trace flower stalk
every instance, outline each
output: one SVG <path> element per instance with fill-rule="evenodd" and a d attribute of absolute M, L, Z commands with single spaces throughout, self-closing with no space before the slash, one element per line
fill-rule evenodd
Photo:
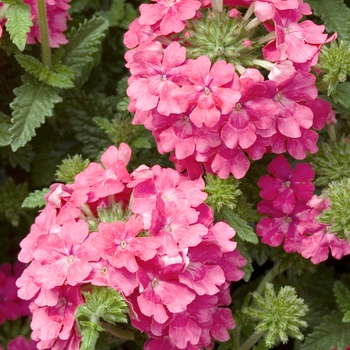
<path fill-rule="evenodd" d="M 50 69 L 52 69 L 52 64 L 51 51 L 49 39 L 49 32 L 47 15 L 46 8 L 45 0 L 38 0 L 37 5 L 38 5 L 39 27 L 41 40 L 42 56 L 43 64 L 49 68 Z"/>

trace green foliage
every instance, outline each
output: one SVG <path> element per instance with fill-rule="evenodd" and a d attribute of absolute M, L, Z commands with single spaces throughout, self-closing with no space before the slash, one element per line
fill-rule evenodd
<path fill-rule="evenodd" d="M 329 225 L 331 226 L 327 228 L 329 232 L 334 233 L 340 238 L 350 240 L 350 216 L 349 212 L 350 204 L 350 178 L 345 178 L 339 181 L 330 183 L 328 187 L 325 192 L 325 194 L 330 200 L 329 209 L 325 210 L 321 213 L 318 220 Z"/>
<path fill-rule="evenodd" d="M 11 147 L 14 152 L 19 148 L 24 146 L 35 134 L 35 129 L 41 125 L 45 120 L 45 117 L 53 116 L 53 108 L 55 104 L 62 101 L 62 99 L 58 94 L 56 89 L 36 80 L 36 79 L 26 74 L 22 79 L 24 84 L 14 91 L 16 97 L 11 106 L 13 110 L 13 116 L 12 121 L 13 125 L 10 129 L 11 135 Z"/>
<path fill-rule="evenodd" d="M 10 35 L 10 37 L 13 42 L 18 48 L 19 50 L 23 51 L 25 47 L 27 38 L 27 33 L 29 32 L 32 25 L 32 21 L 30 19 L 30 6 L 20 1 L 16 1 L 11 3 L 8 7 L 6 11 L 6 17 L 7 19 L 6 24 L 6 28 Z"/>
<path fill-rule="evenodd" d="M 230 226 L 235 230 L 238 236 L 242 241 L 249 242 L 254 244 L 258 244 L 258 239 L 256 234 L 252 228 L 252 227 L 248 225 L 248 223 L 237 215 L 237 214 L 230 210 L 226 207 L 224 207 L 221 211 L 222 218 L 227 221 Z"/>
<path fill-rule="evenodd" d="M 242 310 L 244 314 L 259 322 L 254 330 L 258 333 L 263 332 L 266 345 L 268 346 L 272 346 L 281 340 L 284 344 L 288 341 L 288 337 L 303 339 L 303 335 L 299 328 L 307 326 L 307 323 L 302 319 L 305 315 L 308 308 L 303 299 L 297 297 L 295 289 L 293 287 L 287 286 L 280 288 L 278 295 L 276 296 L 272 283 L 267 283 L 265 287 L 264 297 L 254 291 L 253 296 L 254 301 L 252 305 Z"/>
<path fill-rule="evenodd" d="M 80 346 L 80 350 L 88 350 L 95 349 L 100 333 L 103 332 L 108 325 L 114 325 L 117 323 L 127 323 L 127 315 L 129 311 L 128 306 L 121 293 L 110 287 L 100 287 L 94 286 L 91 292 L 83 292 L 85 299 L 85 304 L 80 305 L 77 310 L 75 315 L 82 337 L 82 342 Z"/>
<path fill-rule="evenodd" d="M 23 201 L 28 195 L 27 184 L 25 183 L 16 184 L 12 178 L 9 178 L 4 185 L 5 186 L 0 187 L 0 213 L 4 214 L 6 218 L 10 221 L 13 226 L 19 226 L 20 215 L 24 215 L 25 211 L 21 207 Z"/>
<path fill-rule="evenodd" d="M 350 177 L 350 166 L 349 162 L 350 156 L 350 145 L 349 138 L 344 136 L 339 138 L 336 142 L 324 142 L 319 145 L 319 150 L 316 154 L 308 156 L 308 159 L 314 170 L 316 175 L 314 182 L 315 185 L 325 187 L 332 181 L 336 181 L 345 178 Z M 347 97 L 348 101 L 349 97 Z"/>
<path fill-rule="evenodd" d="M 345 5 L 343 0 L 306 0 L 307 3 L 309 3 L 313 11 L 317 16 L 321 17 L 326 27 L 329 32 L 337 32 L 339 38 L 344 40 L 350 42 L 350 9 Z"/>
<path fill-rule="evenodd" d="M 329 350 L 335 348 L 339 350 L 345 350 L 349 346 L 350 342 L 350 323 L 342 323 L 342 314 L 338 311 L 334 311 L 324 317 L 323 321 L 320 325 L 315 327 L 311 334 L 306 336 L 305 341 L 301 346 L 301 350 Z"/>
<path fill-rule="evenodd" d="M 74 28 L 67 34 L 68 44 L 59 48 L 56 52 L 53 60 L 58 60 L 58 58 L 62 58 L 62 63 L 72 69 L 75 75 L 75 78 L 79 78 L 84 72 L 84 68 L 95 60 L 95 54 L 101 50 L 101 42 L 105 35 L 105 32 L 108 27 L 108 21 L 101 17 L 93 17 L 92 19 L 86 20 L 81 24 L 80 24 L 78 29 Z"/>
<path fill-rule="evenodd" d="M 331 95 L 337 86 L 339 82 L 344 83 L 350 73 L 350 51 L 349 44 L 344 41 L 339 42 L 334 42 L 329 46 L 322 46 L 321 53 L 319 59 L 318 67 L 324 75 L 322 80 L 328 85 L 328 95 Z"/>
<path fill-rule="evenodd" d="M 97 158 L 110 144 L 110 139 L 106 133 L 94 122 L 94 118 L 104 115 L 113 115 L 113 113 L 110 109 L 110 104 L 100 95 L 86 95 L 85 92 L 77 89 L 72 89 L 67 92 L 66 102 L 69 120 L 67 121 L 72 127 L 75 132 L 75 138 L 83 144 L 82 152 L 91 159 Z"/>
<path fill-rule="evenodd" d="M 338 84 L 336 89 L 335 90 L 332 94 L 332 96 L 331 96 L 335 103 L 337 103 L 347 108 L 350 108 L 350 101 L 349 97 L 350 93 L 350 83 L 348 82 L 343 82 L 345 83 Z"/>
<path fill-rule="evenodd" d="M 136 12 L 134 8 L 130 3 L 126 3 L 125 0 L 113 0 L 109 11 L 101 11 L 97 12 L 97 14 L 107 19 L 110 26 L 118 26 L 126 30 L 128 29 L 130 22 L 136 18 Z"/>
<path fill-rule="evenodd" d="M 72 80 L 74 76 L 73 70 L 67 66 L 56 63 L 52 71 L 40 61 L 34 57 L 29 55 L 21 54 L 17 54 L 16 58 L 21 67 L 31 74 L 35 76 L 39 81 L 44 82 L 48 85 L 59 88 L 65 89 L 74 87 L 74 84 Z"/>
<path fill-rule="evenodd" d="M 22 207 L 25 208 L 36 209 L 40 209 L 45 207 L 46 203 L 44 196 L 49 192 L 49 188 L 44 188 L 41 190 L 36 190 L 32 193 L 30 193 L 28 197 L 25 198 L 22 204 Z"/>
<path fill-rule="evenodd" d="M 3 113 L 0 110 L 0 147 L 6 146 L 10 144 L 11 140 L 11 135 L 9 131 L 9 129 L 11 126 L 11 118 L 7 116 Z"/>
<path fill-rule="evenodd" d="M 239 197 L 242 193 L 238 187 L 240 183 L 235 179 L 232 176 L 225 180 L 211 174 L 209 174 L 205 177 L 206 185 L 204 191 L 208 193 L 208 197 L 205 203 L 210 206 L 215 212 L 219 212 L 224 205 L 231 210 L 236 207 L 237 197 Z"/>
<path fill-rule="evenodd" d="M 333 288 L 334 294 L 335 295 L 337 304 L 342 312 L 344 313 L 344 317 L 342 318 L 342 322 L 350 322 L 350 292 L 348 288 L 342 283 L 338 281 L 336 281 Z"/>
<path fill-rule="evenodd" d="M 57 180 L 57 181 L 65 183 L 74 183 L 75 176 L 80 173 L 87 168 L 91 160 L 87 159 L 83 159 L 81 155 L 74 155 L 73 157 L 69 156 L 65 159 L 62 162 L 59 166 L 57 171 L 55 175 Z"/>
<path fill-rule="evenodd" d="M 18 166 L 22 168 L 27 172 L 30 172 L 31 168 L 31 163 L 33 159 L 34 155 L 34 153 L 32 147 L 28 144 L 25 145 L 25 146 L 19 149 L 15 152 L 12 151 L 11 147 L 7 147 L 1 148 L 0 149 L 1 158 L 6 159 L 7 159 L 10 164 L 12 168 L 16 168 Z"/>

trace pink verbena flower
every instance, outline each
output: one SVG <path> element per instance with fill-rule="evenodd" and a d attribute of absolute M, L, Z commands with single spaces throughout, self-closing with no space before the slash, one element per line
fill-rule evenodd
<path fill-rule="evenodd" d="M 311 181 L 315 175 L 310 165 L 305 163 L 298 163 L 292 171 L 290 165 L 287 160 L 282 154 L 273 160 L 268 166 L 268 171 L 273 177 L 269 175 L 265 175 L 258 180 L 258 185 L 262 190 L 259 195 L 264 199 L 272 201 L 275 208 L 278 209 L 287 214 L 292 212 L 298 199 L 304 201 L 308 201 L 312 196 L 315 188 Z"/>
<path fill-rule="evenodd" d="M 196 15 L 196 11 L 200 8 L 201 4 L 198 0 L 152 0 L 156 2 L 156 4 L 142 4 L 140 7 L 140 11 L 141 15 L 139 20 L 140 24 L 146 24 L 151 25 L 160 22 L 159 26 L 162 34 L 167 35 L 173 32 L 176 33 L 181 32 L 185 26 L 185 21 L 192 18 Z"/>
<path fill-rule="evenodd" d="M 232 64 L 228 64 L 224 61 L 218 61 L 211 66 L 211 62 L 207 56 L 202 56 L 194 60 L 189 60 L 186 66 L 186 70 L 188 78 L 191 84 L 185 85 L 179 90 L 173 91 L 173 97 L 177 99 L 183 111 L 187 111 L 190 107 L 192 110 L 189 114 L 191 121 L 198 127 L 206 126 L 210 128 L 214 126 L 219 120 L 221 114 L 226 114 L 230 112 L 240 97 L 240 93 L 230 88 L 229 84 L 233 84 L 233 80 L 237 78 Z"/>
<path fill-rule="evenodd" d="M 95 285 L 114 288 L 121 293 L 130 307 L 130 319 L 133 326 L 149 335 L 149 344 L 158 344 L 161 338 L 169 340 L 174 348 L 193 347 L 200 349 L 209 347 L 213 338 L 220 340 L 227 339 L 227 329 L 235 327 L 231 312 L 227 307 L 231 300 L 220 295 L 229 288 L 229 282 L 241 279 L 244 273 L 241 269 L 247 261 L 239 254 L 233 239 L 236 232 L 224 222 L 214 223 L 214 213 L 204 202 L 207 197 L 202 178 L 192 180 L 172 169 L 164 169 L 157 165 L 151 168 L 142 165 L 130 174 L 126 169 L 132 150 L 124 143 L 117 148 L 112 145 L 101 157 L 102 165 L 92 162 L 83 172 L 76 176 L 74 183 L 66 186 L 54 184 L 45 199 L 47 204 L 31 227 L 31 233 L 21 243 L 22 250 L 18 258 L 31 263 L 17 280 L 18 294 L 21 298 L 31 301 L 32 321 L 32 339 L 38 343 L 38 349 L 78 349 L 81 338 L 74 316 L 77 307 L 83 303 L 82 289 L 89 290 Z M 220 332 L 216 324 L 224 328 Z M 208 319 L 202 316 L 209 315 Z"/>
<path fill-rule="evenodd" d="M 68 13 L 69 5 L 70 0 L 46 0 L 46 9 L 48 21 L 49 34 L 49 38 L 50 46 L 54 48 L 58 47 L 68 42 L 63 32 L 67 29 L 67 20 L 71 18 Z M 24 3 L 28 4 L 31 8 L 31 20 L 33 21 L 33 25 L 30 30 L 28 34 L 27 41 L 28 44 L 35 44 L 37 39 L 40 43 L 41 41 L 39 26 L 39 19 L 38 14 L 37 1 L 33 0 L 25 0 Z"/>

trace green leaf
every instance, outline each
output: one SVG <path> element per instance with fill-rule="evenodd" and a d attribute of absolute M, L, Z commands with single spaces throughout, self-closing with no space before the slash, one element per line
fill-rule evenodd
<path fill-rule="evenodd" d="M 243 241 L 249 242 L 254 244 L 258 244 L 258 239 L 256 234 L 253 230 L 247 223 L 246 221 L 241 218 L 235 213 L 228 208 L 227 207 L 223 207 L 221 211 L 222 216 L 224 220 L 226 220 L 231 227 L 235 230 L 239 238 Z"/>
<path fill-rule="evenodd" d="M 118 26 L 120 22 L 121 22 L 125 15 L 125 0 L 113 0 L 109 11 L 103 11 L 97 12 L 97 14 L 102 16 L 107 19 L 110 25 L 113 26 Z"/>
<path fill-rule="evenodd" d="M 49 188 L 44 188 L 41 190 L 37 190 L 32 193 L 30 193 L 28 197 L 23 201 L 22 206 L 24 208 L 29 208 L 33 209 L 37 208 L 40 209 L 44 207 L 45 207 L 46 203 L 44 196 L 49 192 Z"/>
<path fill-rule="evenodd" d="M 331 96 L 334 101 L 335 102 L 340 104 L 346 107 L 346 108 L 350 108 L 350 98 L 349 100 L 350 92 L 350 84 L 349 82 L 345 82 L 345 83 L 338 84 L 335 90 L 332 94 Z"/>
<path fill-rule="evenodd" d="M 32 145 L 26 144 L 25 146 L 19 149 L 15 152 L 12 151 L 11 147 L 5 147 L 1 149 L 1 157 L 8 160 L 12 167 L 15 168 L 19 166 L 28 172 L 30 172 L 31 168 L 31 163 L 35 155 L 31 146 Z"/>
<path fill-rule="evenodd" d="M 11 135 L 11 147 L 14 152 L 19 148 L 24 146 L 36 134 L 35 129 L 43 123 L 46 117 L 52 116 L 53 110 L 55 104 L 62 101 L 62 99 L 58 94 L 56 89 L 39 82 L 30 76 L 27 75 L 22 78 L 24 84 L 14 90 L 16 97 L 14 101 L 10 105 L 13 110 L 13 116 L 12 120 L 13 125 L 10 129 Z"/>
<path fill-rule="evenodd" d="M 335 348 L 339 350 L 345 350 L 349 346 L 350 342 L 350 324 L 341 322 L 342 314 L 338 311 L 334 311 L 330 314 L 325 316 L 322 323 L 314 328 L 313 332 L 307 336 L 304 343 L 301 347 L 301 350 L 329 350 Z"/>
<path fill-rule="evenodd" d="M 84 146 L 82 151 L 91 159 L 97 158 L 110 144 L 110 139 L 106 133 L 97 126 L 93 119 L 98 116 L 105 115 L 109 113 L 107 106 L 104 104 L 104 100 L 102 96 L 86 95 L 83 91 L 76 89 L 72 89 L 67 92 L 67 96 L 66 100 L 67 104 L 67 110 L 70 115 L 69 122 L 76 134 L 76 139 L 84 144 Z"/>
<path fill-rule="evenodd" d="M 350 9 L 345 5 L 343 0 L 306 0 L 307 3 L 309 3 L 314 13 L 322 19 L 325 24 L 327 31 L 332 32 L 337 32 L 339 38 L 350 42 Z"/>
<path fill-rule="evenodd" d="M 0 147 L 3 147 L 9 145 L 11 141 L 11 132 L 10 134 L 9 129 L 11 126 L 11 118 L 0 111 Z"/>
<path fill-rule="evenodd" d="M 59 48 L 56 52 L 56 55 L 62 55 L 62 63 L 65 65 L 70 67 L 74 72 L 76 78 L 82 75 L 85 66 L 94 61 L 95 55 L 101 48 L 101 42 L 105 35 L 105 32 L 108 27 L 108 21 L 101 17 L 93 17 L 92 19 L 86 20 L 80 25 L 78 29 L 74 28 L 67 34 L 68 44 Z"/>
<path fill-rule="evenodd" d="M 74 87 L 74 84 L 72 80 L 74 76 L 73 70 L 67 66 L 62 65 L 58 64 L 54 67 L 54 70 L 50 70 L 48 67 L 44 66 L 42 62 L 32 56 L 23 54 L 17 54 L 15 57 L 19 64 L 24 69 L 29 73 L 33 75 L 40 81 L 44 82 L 52 87 L 56 87 L 64 89 Z"/>
<path fill-rule="evenodd" d="M 245 244 L 238 238 L 236 239 L 237 243 L 237 249 L 240 253 L 246 260 L 246 265 L 242 268 L 241 268 L 244 272 L 245 273 L 243 279 L 246 283 L 247 282 L 249 281 L 254 270 L 253 266 L 252 265 L 253 260 L 252 259 Z"/>
<path fill-rule="evenodd" d="M 11 39 L 15 45 L 19 48 L 19 50 L 23 51 L 25 47 L 27 38 L 27 34 L 30 30 L 30 28 L 33 24 L 30 18 L 31 15 L 30 10 L 30 6 L 26 4 L 19 2 L 15 2 L 10 4 L 6 12 L 6 16 L 7 20 L 5 25 L 7 30 L 10 34 Z"/>
<path fill-rule="evenodd" d="M 344 316 L 342 320 L 344 322 L 350 322 L 350 292 L 348 288 L 345 285 L 338 281 L 336 281 L 333 288 L 334 294 L 336 298 L 336 301 L 340 309 L 344 314 Z"/>

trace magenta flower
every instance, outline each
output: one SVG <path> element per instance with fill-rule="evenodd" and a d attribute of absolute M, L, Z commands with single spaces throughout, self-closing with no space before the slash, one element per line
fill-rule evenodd
<path fill-rule="evenodd" d="M 194 0 L 152 0 L 158 3 L 156 4 L 142 4 L 140 7 L 140 11 L 141 15 L 139 20 L 140 24 L 146 24 L 151 25 L 160 21 L 159 27 L 163 35 L 167 35 L 173 32 L 176 33 L 181 32 L 185 26 L 185 21 L 194 17 L 195 17 L 197 11 L 201 6 L 200 1 Z"/>
<path fill-rule="evenodd" d="M 101 222 L 99 225 L 99 232 L 93 240 L 93 243 L 103 258 L 108 260 L 112 266 L 118 268 L 125 267 L 128 271 L 133 273 L 137 271 L 139 267 L 135 257 L 137 257 L 143 260 L 150 260 L 155 256 L 157 252 L 156 248 L 160 247 L 160 241 L 152 237 L 142 236 L 144 228 L 142 217 L 140 216 L 135 217 L 131 216 L 125 224 L 120 221 L 111 223 L 105 222 Z"/>
<path fill-rule="evenodd" d="M 315 188 L 311 181 L 315 175 L 310 165 L 305 163 L 296 165 L 292 172 L 290 165 L 287 160 L 282 154 L 273 160 L 268 166 L 268 171 L 273 177 L 269 175 L 265 175 L 258 180 L 258 185 L 262 190 L 259 195 L 264 199 L 272 201 L 274 207 L 279 210 L 289 215 L 293 211 L 298 199 L 304 201 L 308 201 L 312 196 Z"/>
<path fill-rule="evenodd" d="M 198 127 L 206 126 L 210 128 L 214 126 L 219 120 L 221 114 L 228 114 L 236 104 L 240 97 L 240 93 L 229 87 L 237 77 L 232 64 L 228 64 L 224 61 L 218 61 L 211 67 L 210 59 L 206 56 L 202 56 L 195 60 L 189 60 L 186 66 L 186 72 L 191 85 L 184 85 L 181 89 L 173 91 L 173 97 L 177 99 L 184 112 L 190 108 L 194 108 L 189 115 L 192 122 Z"/>

